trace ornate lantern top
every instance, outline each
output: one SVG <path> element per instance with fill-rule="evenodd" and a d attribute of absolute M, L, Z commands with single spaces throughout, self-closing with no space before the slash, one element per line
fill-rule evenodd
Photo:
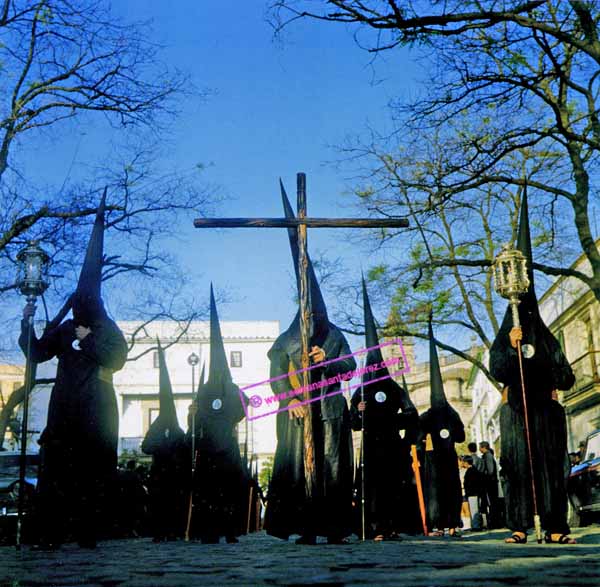
<path fill-rule="evenodd" d="M 493 266 L 494 287 L 498 294 L 507 299 L 514 299 L 519 297 L 526 293 L 530 285 L 530 281 L 527 275 L 527 260 L 524 254 L 520 250 L 510 247 L 510 245 L 504 245 L 502 252 L 496 257 Z"/>
<path fill-rule="evenodd" d="M 46 252 L 40 248 L 37 240 L 32 240 L 17 254 L 18 268 L 18 272 L 16 284 L 22 294 L 29 297 L 41 295 L 49 287 L 48 272 L 48 267 L 50 258 Z"/>

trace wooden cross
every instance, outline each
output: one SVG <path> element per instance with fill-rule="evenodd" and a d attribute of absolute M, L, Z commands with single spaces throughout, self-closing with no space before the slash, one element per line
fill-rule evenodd
<path fill-rule="evenodd" d="M 309 329 L 307 227 L 356 228 L 373 228 L 388 227 L 405 228 L 409 226 L 408 220 L 404 218 L 387 219 L 321 218 L 310 218 L 306 216 L 306 174 L 297 173 L 297 218 L 201 218 L 194 220 L 194 227 L 199 228 L 285 228 L 296 227 L 298 231 L 299 256 L 298 260 L 300 281 L 300 322 L 302 361 L 302 385 L 305 390 L 303 398 L 307 401 L 311 399 L 308 388 L 309 380 Z M 312 496 L 316 487 L 316 480 L 314 464 L 314 447 L 312 429 L 311 410 L 309 405 L 304 418 L 304 465 L 307 495 Z"/>

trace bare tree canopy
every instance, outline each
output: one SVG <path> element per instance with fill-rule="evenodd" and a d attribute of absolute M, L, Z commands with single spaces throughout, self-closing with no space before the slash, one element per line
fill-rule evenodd
<path fill-rule="evenodd" d="M 0 180 L 11 164 L 10 155 L 16 140 L 32 131 L 55 126 L 62 121 L 80 116 L 86 112 L 102 112 L 110 123 L 117 125 L 160 125 L 161 115 L 173 111 L 173 97 L 184 88 L 185 78 L 160 66 L 157 48 L 148 41 L 146 27 L 140 24 L 122 24 L 111 11 L 109 3 L 103 0 L 0 0 L 0 134 Z"/>
<path fill-rule="evenodd" d="M 271 19 L 279 35 L 300 18 L 343 23 L 353 31 L 360 45 L 375 53 L 404 45 L 418 47 L 413 56 L 421 61 L 423 73 L 418 97 L 410 102 L 395 100 L 392 113 L 397 128 L 391 135 L 381 136 L 374 131 L 342 147 L 342 155 L 354 176 L 353 189 L 365 211 L 374 215 L 409 215 L 413 222 L 408 243 L 383 230 L 374 246 L 396 248 L 395 262 L 372 268 L 369 276 L 377 281 L 392 310 L 387 323 L 389 332 L 422 335 L 425 314 L 432 305 L 445 334 L 455 341 L 471 337 L 485 349 L 496 334 L 499 308 L 491 287 L 488 269 L 502 242 L 511 240 L 523 189 L 528 187 L 534 220 L 535 268 L 547 275 L 579 278 L 600 301 L 600 254 L 596 241 L 597 187 L 600 128 L 598 113 L 600 46 L 597 35 L 600 7 L 597 1 L 470 2 L 328 1 L 283 0 L 272 3 Z M 586 263 L 575 269 L 570 265 L 582 254 Z M 453 343 L 444 346 L 461 355 Z"/>

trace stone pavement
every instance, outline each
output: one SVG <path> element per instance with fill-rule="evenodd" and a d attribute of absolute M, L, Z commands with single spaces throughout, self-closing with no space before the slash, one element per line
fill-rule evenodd
<path fill-rule="evenodd" d="M 509 534 L 505 531 L 484 532 L 457 538 L 405 538 L 402 542 L 362 543 L 355 541 L 349 546 L 299 546 L 274 539 L 263 533 L 242 537 L 238 545 L 205 545 L 181 542 L 154 544 L 147 538 L 108 541 L 100 543 L 97 551 L 83 550 L 70 544 L 55 552 L 32 552 L 28 546 L 19 552 L 9 546 L 0 547 L 0 587 L 106 587 L 261 586 L 387 586 L 434 587 L 451 585 L 464 587 L 529 586 L 600 586 L 600 525 L 574 530 L 579 545 L 566 546 L 531 543 L 524 545 L 506 545 L 500 540 Z"/>

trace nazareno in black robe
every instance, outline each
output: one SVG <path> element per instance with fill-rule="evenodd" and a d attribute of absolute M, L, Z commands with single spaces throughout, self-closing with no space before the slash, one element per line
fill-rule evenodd
<path fill-rule="evenodd" d="M 244 418 L 245 414 L 239 387 L 232 382 L 222 339 L 214 297 L 211 284 L 211 334 L 210 365 L 207 383 L 199 388 L 195 424 L 195 449 L 197 453 L 195 475 L 193 482 L 193 514 L 190 535 L 207 543 L 218 542 L 221 536 L 231 539 L 245 532 L 246 523 L 248 475 L 242 463 L 235 427 Z"/>
<path fill-rule="evenodd" d="M 40 363 L 58 356 L 56 380 L 51 393 L 46 426 L 39 439 L 41 459 L 38 483 L 38 493 L 41 529 L 47 542 L 60 543 L 72 533 L 78 540 L 94 539 L 100 523 L 100 514 L 107 507 L 105 502 L 112 494 L 117 470 L 118 410 L 110 372 L 122 369 L 127 355 L 127 345 L 121 332 L 113 321 L 106 317 L 91 321 L 92 333 L 80 342 L 81 350 L 77 351 L 72 346 L 75 336 L 75 321 L 67 320 L 38 339 L 31 337 L 31 360 Z M 22 332 L 19 343 L 25 353 L 27 321 L 23 321 Z M 67 526 L 70 519 L 74 521 L 73 529 Z"/>
<path fill-rule="evenodd" d="M 183 537 L 191 484 L 191 455 L 186 441 L 185 434 L 179 425 L 177 418 L 171 384 L 162 347 L 158 342 L 159 370 L 159 396 L 160 408 L 158 417 L 150 426 L 141 445 L 142 452 L 153 456 L 149 479 L 150 515 L 152 532 L 155 542 Z"/>
<path fill-rule="evenodd" d="M 535 351 L 531 358 L 523 357 L 523 365 L 537 497 L 537 503 L 542 525 L 547 533 L 568 534 L 567 513 L 568 505 L 566 487 L 569 468 L 565 411 L 558 402 L 552 399 L 553 389 L 567 390 L 576 382 L 572 370 L 558 342 L 543 322 L 539 312 L 533 281 L 532 260 L 526 197 L 524 194 L 519 228 L 518 247 L 526 256 L 528 261 L 529 290 L 522 298 L 518 308 L 523 336 L 522 345 L 531 345 Z M 509 333 L 513 325 L 511 312 L 509 307 L 490 351 L 490 371 L 493 377 L 504 384 L 507 389 L 507 400 L 501 407 L 500 416 L 501 450 L 500 461 L 504 490 L 507 526 L 513 531 L 524 532 L 533 526 L 532 488 L 525 429 L 522 393 L 517 352 L 510 344 Z"/>
<path fill-rule="evenodd" d="M 265 529 L 268 534 L 285 539 L 294 534 L 305 536 L 325 536 L 336 539 L 347 536 L 352 532 L 352 441 L 347 401 L 341 393 L 326 397 L 322 397 L 340 389 L 340 382 L 311 391 L 313 396 L 322 398 L 305 405 L 312 413 L 315 464 L 317 485 L 313 499 L 307 499 L 305 487 L 304 460 L 304 420 L 299 418 L 290 419 L 287 409 L 277 414 L 277 445 L 265 516 Z M 271 361 L 271 379 L 297 370 L 302 361 L 296 319 L 290 328 L 277 339 L 268 354 Z M 319 345 L 325 351 L 327 360 L 351 354 L 348 343 L 336 326 L 330 323 L 326 337 Z M 356 365 L 354 358 L 350 357 L 330 363 L 324 367 L 309 370 L 311 384 L 355 369 Z M 286 393 L 295 387 L 289 377 L 270 382 L 274 394 Z M 286 398 L 279 401 L 280 408 L 285 408 L 292 399 Z"/>
<path fill-rule="evenodd" d="M 269 534 L 286 539 L 292 534 L 299 534 L 305 537 L 326 536 L 334 541 L 351 534 L 352 492 L 352 440 L 347 402 L 341 393 L 325 397 L 341 388 L 340 382 L 334 382 L 311 392 L 312 396 L 322 398 L 305 405 L 311 410 L 316 484 L 313 495 L 309 497 L 305 487 L 304 464 L 304 420 L 296 418 L 290 421 L 287 410 L 277 413 L 277 446 L 265 517 L 265 529 Z M 350 354 L 350 349 L 344 336 L 338 328 L 328 320 L 327 311 L 311 261 L 307 255 L 309 349 L 316 345 L 325 351 L 326 361 Z M 299 311 L 289 328 L 278 337 L 268 354 L 271 362 L 270 374 L 271 379 L 301 369 L 301 349 L 300 316 Z M 309 370 L 309 384 L 354 370 L 356 363 L 351 355 L 344 359 Z M 300 292 L 300 278 L 298 265 L 299 247 L 296 228 L 288 228 L 288 236 L 296 277 L 298 294 Z M 274 394 L 288 392 L 301 383 L 288 377 L 270 383 Z M 285 217 L 293 219 L 294 213 L 282 184 L 280 184 Z M 286 408 L 291 398 L 279 399 L 280 408 Z"/>
<path fill-rule="evenodd" d="M 73 318 L 47 329 L 39 340 L 32 331 L 31 348 L 31 361 L 39 363 L 58 357 L 56 379 L 51 393 L 46 426 L 40 437 L 40 466 L 37 490 L 37 507 L 41 542 L 58 544 L 72 535 L 83 546 L 95 546 L 97 536 L 110 519 L 108 502 L 116 493 L 118 430 L 118 410 L 111 374 L 122 368 L 127 358 L 127 344 L 116 323 L 107 316 L 101 297 L 106 190 L 98 209 L 76 290 L 70 299 Z M 92 330 L 79 344 L 80 351 L 73 347 L 76 326 L 86 326 Z M 27 347 L 28 321 L 23 320 L 19 345 L 25 354 Z"/>
<path fill-rule="evenodd" d="M 461 522 L 462 492 L 455 444 L 465 442 L 465 430 L 460 416 L 449 403 L 445 396 L 433 332 L 430 320 L 429 326 L 431 407 L 420 416 L 422 479 L 423 489 L 426 503 L 427 523 L 429 531 L 435 528 L 439 530 L 458 528 Z"/>
<path fill-rule="evenodd" d="M 365 535 L 369 538 L 379 535 L 389 537 L 394 533 L 415 531 L 418 518 L 418 505 L 411 466 L 410 446 L 415 443 L 418 431 L 418 413 L 405 388 L 400 387 L 390 376 L 390 368 L 381 365 L 384 362 L 364 278 L 362 282 L 366 347 L 371 349 L 367 354 L 365 366 L 374 370 L 362 374 L 363 387 L 355 390 L 352 397 L 350 411 L 352 428 L 357 431 L 362 430 L 364 417 L 364 442 L 361 448 L 364 468 L 357 466 L 354 484 L 356 497 L 355 531 L 358 536 L 362 536 L 362 478 L 364 469 L 365 505 Z M 366 404 L 364 412 L 360 413 L 357 406 L 363 397 Z M 397 364 L 391 371 L 399 369 Z"/>

